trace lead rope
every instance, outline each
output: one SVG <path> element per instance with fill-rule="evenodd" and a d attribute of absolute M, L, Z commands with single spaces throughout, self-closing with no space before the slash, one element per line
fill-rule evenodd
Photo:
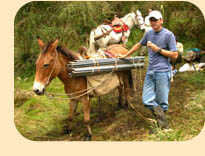
<path fill-rule="evenodd" d="M 136 63 L 135 64 L 134 59 L 133 57 L 132 62 L 135 66 L 134 77 L 135 81 L 134 82 L 134 90 L 136 93 L 137 90 L 136 85 L 137 73 L 136 74 L 137 70 Z"/>
<path fill-rule="evenodd" d="M 64 100 L 71 99 L 69 100 L 74 99 L 76 99 L 85 95 L 91 92 L 95 89 L 101 85 L 102 85 L 102 83 L 106 81 L 110 78 L 111 78 L 111 76 L 114 71 L 113 71 L 109 73 L 108 73 L 105 78 L 101 81 L 101 83 L 97 85 L 87 89 L 79 91 L 80 92 L 77 92 L 69 94 L 61 94 L 61 95 L 66 96 L 67 95 L 67 96 L 76 94 L 86 91 L 85 93 L 80 94 L 80 95 L 69 98 L 70 97 L 64 98 L 53 97 L 52 95 L 58 95 L 54 93 L 50 94 L 52 93 L 45 93 L 46 96 L 51 99 L 59 99 Z"/>
<path fill-rule="evenodd" d="M 128 102 L 129 106 L 137 113 L 135 114 L 139 114 L 137 115 L 148 124 L 151 125 L 153 125 L 153 120 L 151 119 L 149 119 L 145 117 L 144 116 L 137 108 L 138 107 L 136 107 L 130 102 Z M 137 66 L 134 73 L 134 75 L 135 81 L 139 80 L 140 82 L 139 89 L 138 87 L 138 92 L 137 96 L 140 96 L 137 98 L 141 98 L 140 95 L 139 90 L 143 90 L 141 89 L 142 83 L 142 70 L 140 66 L 139 69 L 140 67 L 139 72 L 140 75 L 138 80 L 137 78 Z M 134 87 L 135 91 L 137 91 L 136 84 L 136 82 Z M 134 58 L 132 63 L 134 64 Z M 139 63 L 138 61 L 137 63 Z"/>
<path fill-rule="evenodd" d="M 142 75 L 142 67 L 140 67 L 139 71 L 140 75 L 139 78 L 140 84 L 139 82 L 140 86 L 139 84 L 139 89 L 142 93 L 143 88 Z M 141 99 L 140 95 L 140 91 L 139 94 L 139 96 Z"/>

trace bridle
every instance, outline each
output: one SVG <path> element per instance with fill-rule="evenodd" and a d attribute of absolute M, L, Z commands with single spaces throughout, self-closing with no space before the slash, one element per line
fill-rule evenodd
<path fill-rule="evenodd" d="M 56 65 L 57 60 L 58 56 L 58 52 L 56 50 L 56 55 L 54 64 L 52 69 L 47 80 L 45 85 L 47 86 L 49 84 L 51 76 L 53 72 Z"/>
<path fill-rule="evenodd" d="M 144 25 L 144 21 L 143 23 L 139 23 L 140 19 L 141 21 L 142 15 L 139 15 L 135 12 L 134 11 L 136 21 L 137 21 L 139 26 Z"/>

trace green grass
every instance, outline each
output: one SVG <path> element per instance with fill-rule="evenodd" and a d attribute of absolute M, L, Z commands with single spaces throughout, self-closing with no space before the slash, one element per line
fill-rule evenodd
<path fill-rule="evenodd" d="M 141 94 L 142 84 L 137 83 L 139 88 L 138 93 L 134 94 L 131 101 L 137 111 L 132 109 L 124 110 L 123 109 L 117 110 L 117 92 L 115 91 L 108 95 L 101 97 L 101 102 L 99 105 L 97 98 L 93 98 L 91 104 L 91 123 L 93 131 L 93 140 L 100 141 L 110 140 L 111 141 L 137 141 L 142 140 L 165 141 L 179 141 L 188 140 L 198 135 L 204 125 L 205 117 L 205 81 L 204 83 L 205 72 L 188 72 L 184 73 L 177 73 L 171 87 L 169 103 L 170 103 L 170 108 L 167 115 L 172 131 L 170 132 L 165 132 L 160 130 L 154 125 L 147 122 L 147 119 L 154 118 L 149 111 L 145 109 L 141 102 Z M 67 120 L 69 109 L 69 104 L 68 100 L 50 99 L 44 95 L 45 96 L 37 96 L 31 91 L 33 83 L 33 77 L 29 77 L 28 79 L 20 79 L 15 78 L 15 91 L 14 108 L 15 106 L 14 118 L 17 129 L 22 135 L 31 140 L 82 140 L 82 137 L 85 132 L 83 121 L 82 105 L 80 103 L 78 110 L 79 115 L 74 118 L 73 131 L 69 134 L 65 134 L 64 131 L 67 126 Z M 64 93 L 63 84 L 58 79 L 54 79 L 47 89 L 47 92 Z M 155 133 L 151 135 L 148 134 L 150 127 L 154 129 Z"/>
<path fill-rule="evenodd" d="M 205 81 L 204 81 L 205 79 L 204 74 L 205 76 L 205 71 L 201 71 L 197 72 L 189 72 L 179 73 L 182 75 L 181 79 L 184 80 L 185 80 L 192 84 L 201 86 L 205 86 Z M 191 75 L 193 76 L 190 76 Z"/>
<path fill-rule="evenodd" d="M 32 77 L 27 80 L 27 81 L 16 79 L 15 80 L 15 98 L 14 102 L 15 106 L 15 120 L 16 126 L 19 132 L 24 136 L 29 139 L 34 140 L 38 139 L 40 137 L 45 137 L 49 131 L 53 131 L 54 134 L 62 133 L 63 128 L 64 124 L 62 124 L 63 120 L 66 120 L 68 115 L 68 102 L 66 101 L 54 100 L 50 100 L 48 97 L 44 96 L 38 96 L 33 93 L 32 92 L 33 79 Z M 63 92 L 63 86 L 58 84 L 62 83 L 57 79 L 55 79 L 48 90 L 50 92 Z"/>
<path fill-rule="evenodd" d="M 195 100 L 190 100 L 189 102 L 185 103 L 185 107 L 180 116 L 176 117 L 171 121 L 171 127 L 172 131 L 170 132 L 168 132 L 158 129 L 157 125 L 153 128 L 155 132 L 154 134 L 149 136 L 150 141 L 151 140 L 160 141 L 182 141 L 191 139 L 199 134 L 204 124 L 205 118 L 205 104 L 204 106 L 205 100 L 205 91 L 199 92 L 201 91 L 197 91 L 191 96 L 195 98 Z M 181 120 L 181 121 L 179 120 L 180 118 Z"/>

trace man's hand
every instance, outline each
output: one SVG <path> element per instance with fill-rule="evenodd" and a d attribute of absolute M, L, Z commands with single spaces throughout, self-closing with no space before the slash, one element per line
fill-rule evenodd
<path fill-rule="evenodd" d="M 152 51 L 157 52 L 158 52 L 160 48 L 156 45 L 150 41 L 148 41 L 147 44 L 148 47 L 152 49 Z"/>

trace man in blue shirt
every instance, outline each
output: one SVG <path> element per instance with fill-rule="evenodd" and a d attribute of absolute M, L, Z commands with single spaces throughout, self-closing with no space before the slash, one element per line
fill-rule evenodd
<path fill-rule="evenodd" d="M 145 106 L 151 110 L 157 121 L 158 125 L 161 129 L 168 129 L 169 127 L 165 114 L 168 109 L 168 96 L 170 88 L 171 68 L 170 59 L 176 59 L 178 56 L 178 54 L 176 46 L 176 42 L 174 34 L 170 31 L 162 26 L 163 22 L 162 14 L 158 11 L 152 11 L 149 15 L 150 25 L 152 28 L 152 30 L 149 30 L 144 36 L 139 43 L 135 44 L 128 52 L 125 56 L 120 55 L 121 59 L 122 58 L 129 56 L 132 54 L 142 46 L 147 46 L 148 48 L 149 63 L 147 71 L 144 82 L 142 101 Z"/>

